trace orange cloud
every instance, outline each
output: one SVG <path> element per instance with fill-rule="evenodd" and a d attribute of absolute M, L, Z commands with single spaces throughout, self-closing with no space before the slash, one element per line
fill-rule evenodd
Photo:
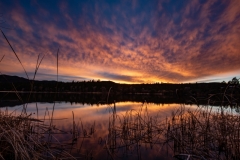
<path fill-rule="evenodd" d="M 129 4 L 124 2 L 114 4 L 102 3 L 78 3 L 78 9 L 70 3 L 66 3 L 59 2 L 53 10 L 49 10 L 44 4 L 31 4 L 39 13 L 27 14 L 30 12 L 25 6 L 20 4 L 14 8 L 9 7 L 8 16 L 8 20 L 15 26 L 16 30 L 4 31 L 24 64 L 29 72 L 33 72 L 36 64 L 37 54 L 46 55 L 38 72 L 42 74 L 48 73 L 54 75 L 56 72 L 56 53 L 58 48 L 60 48 L 59 59 L 59 74 L 75 77 L 80 77 L 80 79 L 96 79 L 111 80 L 124 83 L 138 83 L 162 81 L 165 82 L 183 82 L 197 80 L 206 77 L 211 77 L 236 71 L 240 68 L 240 49 L 239 45 L 240 39 L 239 35 L 240 33 L 240 5 L 238 1 L 229 1 L 224 2 L 214 1 L 203 3 L 196 1 L 187 1 L 181 4 L 175 4 L 165 1 L 156 4 L 148 3 L 144 5 L 139 2 Z M 1 47 L 3 51 L 0 56 L 6 54 L 5 60 L 0 64 L 2 73 L 20 73 L 21 70 L 13 54 L 3 38 L 1 40 Z"/>

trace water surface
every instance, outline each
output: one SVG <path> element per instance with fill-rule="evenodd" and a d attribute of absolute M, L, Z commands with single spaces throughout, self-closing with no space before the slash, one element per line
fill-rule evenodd
<path fill-rule="evenodd" d="M 40 119 L 45 120 L 45 123 L 50 123 L 53 115 L 53 120 L 52 124 L 57 128 L 61 130 L 67 131 L 67 134 L 54 135 L 61 143 L 72 142 L 73 120 L 76 125 L 76 129 L 79 133 L 79 137 L 75 143 L 72 149 L 68 149 L 72 154 L 80 159 L 110 159 L 114 156 L 114 159 L 171 159 L 174 154 L 170 144 L 166 144 L 160 143 L 163 135 L 160 135 L 159 138 L 151 137 L 151 143 L 142 141 L 140 144 L 123 145 L 127 143 L 122 140 L 117 138 L 114 145 L 119 146 L 114 149 L 110 149 L 105 146 L 113 141 L 110 139 L 112 131 L 109 129 L 113 122 L 113 112 L 116 111 L 115 123 L 116 127 L 121 123 L 123 123 L 124 117 L 141 113 L 146 120 L 152 119 L 158 123 L 164 123 L 166 119 L 172 116 L 173 112 L 181 108 L 194 110 L 199 108 L 199 106 L 192 104 L 179 104 L 175 103 L 169 104 L 164 104 L 133 102 L 130 101 L 105 104 L 97 104 L 79 103 L 69 102 L 56 101 L 52 102 L 34 102 L 21 105 L 17 105 L 13 107 L 2 107 L 1 110 L 10 113 L 8 114 L 18 115 L 22 113 L 22 109 L 26 107 L 26 112 L 33 117 Z M 220 107 L 212 107 L 212 111 L 218 111 Z M 224 111 L 236 113 L 235 111 L 228 108 Z M 131 143 L 129 140 L 127 144 Z M 202 108 L 205 109 L 209 109 L 210 105 L 209 108 Z"/>

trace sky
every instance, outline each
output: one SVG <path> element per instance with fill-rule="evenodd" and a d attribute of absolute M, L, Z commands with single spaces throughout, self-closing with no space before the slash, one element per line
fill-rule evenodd
<path fill-rule="evenodd" d="M 147 83 L 164 82 L 175 83 L 227 81 L 235 77 L 240 78 L 240 0 L 234 0 L 163 0 L 121 0 L 117 1 L 111 0 L 91 0 L 87 1 L 83 0 L 0 0 L 0 28 L 5 34 L 32 80 L 34 74 L 38 57 L 43 58 L 36 76 L 36 80 L 57 80 L 57 67 L 59 81 L 108 80 L 121 83 Z M 1 32 L 0 39 L 0 60 L 4 56 L 0 64 L 0 70 L 1 74 L 17 75 L 26 78 L 24 71 Z M 57 52 L 58 54 L 58 67 L 57 66 Z"/>

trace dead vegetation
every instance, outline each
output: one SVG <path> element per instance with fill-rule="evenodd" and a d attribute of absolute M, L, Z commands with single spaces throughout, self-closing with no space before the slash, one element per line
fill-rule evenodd
<path fill-rule="evenodd" d="M 195 158 L 202 159 L 209 159 L 236 160 L 240 158 L 240 129 L 239 98 L 233 93 L 240 90 L 238 80 L 237 83 L 230 83 L 223 93 L 214 96 L 214 97 L 218 96 L 218 100 L 221 100 L 222 104 L 221 106 L 215 107 L 211 105 L 199 106 L 195 109 L 191 108 L 186 109 L 183 103 L 177 110 L 172 111 L 172 115 L 164 120 L 164 117 L 152 116 L 148 113 L 148 108 L 146 103 L 138 110 L 132 110 L 128 111 L 123 115 L 117 115 L 115 103 L 111 109 L 109 119 L 109 133 L 106 142 L 106 147 L 109 154 L 113 159 L 120 157 L 129 156 L 129 155 L 137 157 L 137 159 L 141 159 L 141 152 L 143 149 L 157 147 L 159 151 L 164 146 L 166 146 L 173 151 L 175 155 L 195 156 Z M 211 94 L 208 101 L 212 103 L 215 102 L 212 95 Z"/>
<path fill-rule="evenodd" d="M 57 134 L 71 134 L 68 132 L 62 131 L 58 129 L 53 125 L 48 124 L 45 119 L 41 120 L 34 118 L 31 114 L 27 115 L 28 114 L 13 115 L 5 110 L 4 112 L 1 108 L 0 115 L 0 155 L 1 159 L 76 159 L 68 152 L 67 148 L 71 147 L 72 144 L 63 143 L 59 142 L 55 136 Z"/>

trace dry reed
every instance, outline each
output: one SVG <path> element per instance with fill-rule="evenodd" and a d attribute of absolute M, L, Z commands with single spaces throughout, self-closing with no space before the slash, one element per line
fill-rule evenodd
<path fill-rule="evenodd" d="M 50 126 L 43 122 L 45 121 L 33 118 L 31 114 L 27 115 L 28 114 L 22 114 L 18 116 L 13 116 L 15 115 L 10 114 L 6 111 L 1 110 L 0 113 L 0 155 L 1 159 L 65 159 L 63 158 L 72 159 L 76 159 L 68 153 L 65 149 L 65 145 L 59 142 L 54 138 L 54 134 L 60 133 L 62 134 L 66 134 L 66 132 L 58 130 L 55 126 Z M 50 132 L 54 140 L 49 141 L 47 137 Z"/>

